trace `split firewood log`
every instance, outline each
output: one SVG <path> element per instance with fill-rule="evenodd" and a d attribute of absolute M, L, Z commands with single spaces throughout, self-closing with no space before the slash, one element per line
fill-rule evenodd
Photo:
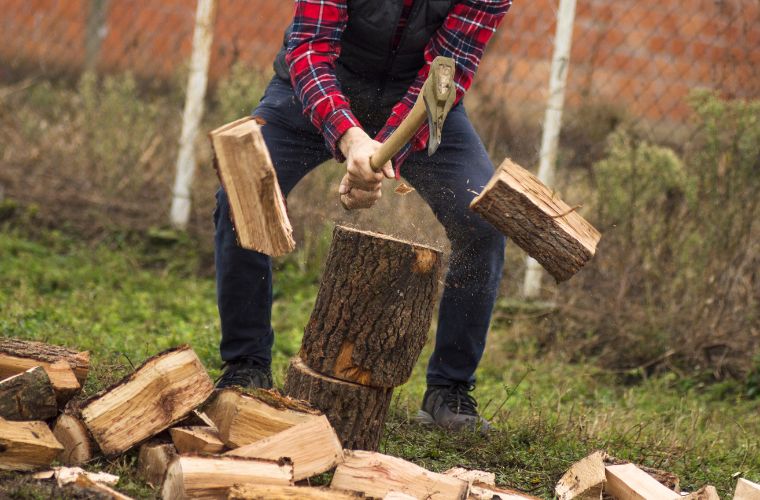
<path fill-rule="evenodd" d="M 37 366 L 0 381 L 0 417 L 10 420 L 45 420 L 55 417 L 58 410 L 55 391 L 47 374 L 42 367 Z"/>
<path fill-rule="evenodd" d="M 228 457 L 181 455 L 172 460 L 167 470 L 162 489 L 162 500 L 169 500 L 193 498 L 226 498 L 231 488 L 236 485 L 249 483 L 293 486 L 293 467 L 288 463 L 269 460 Z"/>
<path fill-rule="evenodd" d="M 399 458 L 372 452 L 360 451 L 347 451 L 344 463 L 340 464 L 337 468 L 330 486 L 342 490 L 361 492 L 368 496 L 381 498 L 392 492 L 404 493 L 416 498 L 435 500 L 466 499 L 468 492 L 468 483 L 453 477 L 429 471 L 417 465 Z"/>
<path fill-rule="evenodd" d="M 399 240 L 385 235 L 336 226 L 317 298 L 310 320 L 305 328 L 300 356 L 308 367 L 326 376 L 373 387 L 391 388 L 404 384 L 411 374 L 426 340 L 436 302 L 442 262 L 441 252 L 429 247 Z"/>
<path fill-rule="evenodd" d="M 178 452 L 182 454 L 193 453 L 208 453 L 212 454 L 221 453 L 225 447 L 219 436 L 219 432 L 215 428 L 195 426 L 193 427 L 174 427 L 169 430 L 173 442 Z"/>
<path fill-rule="evenodd" d="M 228 500 L 356 500 L 364 497 L 363 495 L 352 492 L 341 492 L 335 489 L 311 487 L 299 486 L 284 486 L 261 484 L 246 484 L 242 485 L 237 485 L 230 489 Z"/>
<path fill-rule="evenodd" d="M 173 444 L 154 440 L 143 444 L 140 448 L 138 458 L 138 473 L 147 483 L 155 487 L 161 487 L 164 478 L 169 465 L 173 459 L 177 456 L 177 451 Z"/>
<path fill-rule="evenodd" d="M 220 438 L 229 448 L 238 448 L 270 436 L 304 422 L 320 418 L 320 412 L 300 401 L 281 396 L 273 391 L 256 390 L 247 392 L 234 388 L 230 388 L 216 392 L 205 407 L 205 412 L 218 428 Z"/>
<path fill-rule="evenodd" d="M 535 176 L 509 159 L 505 159 L 481 194 L 472 201 L 470 208 L 481 215 L 536 260 L 559 282 L 567 280 L 577 273 L 594 255 L 602 235 L 573 208 L 564 202 Z"/>
<path fill-rule="evenodd" d="M 601 500 L 606 480 L 605 466 L 604 461 L 606 454 L 601 451 L 597 451 L 572 465 L 557 483 L 555 490 L 558 500 L 570 500 L 574 499 L 589 500 Z"/>
<path fill-rule="evenodd" d="M 760 500 L 760 484 L 748 480 L 743 478 L 739 478 L 737 484 L 733 500 Z"/>
<path fill-rule="evenodd" d="M 98 445 L 95 443 L 85 425 L 77 415 L 76 412 L 67 410 L 58 417 L 53 428 L 53 433 L 64 448 L 58 459 L 66 465 L 80 465 L 89 461 L 95 457 L 99 451 Z"/>
<path fill-rule="evenodd" d="M 32 470 L 49 465 L 59 454 L 64 449 L 45 423 L 40 421 L 11 421 L 0 418 L 0 470 L 10 470 L 19 471 Z"/>
<path fill-rule="evenodd" d="M 213 383 L 194 351 L 188 346 L 182 346 L 161 353 L 145 361 L 137 370 L 109 388 L 84 402 L 79 411 L 81 419 L 104 454 L 111 455 L 124 452 L 136 444 L 161 432 L 184 418 L 194 409 L 204 402 L 213 391 Z"/>
<path fill-rule="evenodd" d="M 606 473 L 606 481 L 605 492 L 617 498 L 630 499 L 634 500 L 637 499 L 645 500 L 650 499 L 679 499 L 681 495 L 671 490 L 663 485 L 641 469 L 633 464 L 628 464 L 607 466 L 605 469 Z"/>
<path fill-rule="evenodd" d="M 245 446 L 229 451 L 225 455 L 254 458 L 273 459 L 288 458 L 293 464 L 294 477 L 296 481 L 302 480 L 330 470 L 343 461 L 343 451 L 341 443 L 326 417 L 322 415 L 314 419 L 310 419 L 278 433 Z"/>

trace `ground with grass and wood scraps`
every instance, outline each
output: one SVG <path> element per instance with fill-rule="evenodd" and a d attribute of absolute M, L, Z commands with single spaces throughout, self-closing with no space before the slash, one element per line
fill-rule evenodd
<path fill-rule="evenodd" d="M 713 484 L 722 498 L 731 498 L 739 480 L 760 481 L 760 404 L 733 382 L 706 385 L 695 379 L 671 374 L 631 381 L 622 374 L 600 368 L 593 358 L 571 364 L 539 350 L 530 334 L 530 324 L 541 321 L 545 313 L 503 300 L 499 303 L 475 392 L 482 414 L 493 421 L 496 429 L 487 438 L 474 433 L 459 435 L 424 428 L 413 421 L 423 394 L 426 358 L 431 348 L 429 340 L 409 382 L 395 390 L 379 451 L 406 460 L 436 473 L 459 467 L 490 472 L 499 488 L 517 490 L 542 498 L 553 498 L 558 481 L 572 465 L 598 449 L 609 453 L 607 483 L 614 486 L 618 474 L 634 482 L 620 463 L 629 462 L 677 475 L 681 491 L 694 491 Z M 213 278 L 204 271 L 204 257 L 188 237 L 111 235 L 98 242 L 84 242 L 54 230 L 23 231 L 8 226 L 0 234 L 0 331 L 5 338 L 41 341 L 90 353 L 90 366 L 82 392 L 73 398 L 82 400 L 115 383 L 156 354 L 187 343 L 202 365 L 188 358 L 190 365 L 206 367 L 212 379 L 221 373 L 217 350 L 219 337 Z M 276 386 L 283 386 L 289 359 L 296 354 L 319 287 L 319 269 L 303 272 L 299 252 L 278 261 L 273 318 L 276 335 L 273 367 Z M 118 483 L 107 486 L 133 498 L 158 498 L 162 492 L 138 474 L 138 446 L 115 442 L 118 426 L 92 409 L 104 399 L 87 402 L 94 429 L 101 428 L 115 452 L 110 458 L 97 457 L 83 466 L 88 471 L 119 475 Z M 34 479 L 29 473 L 0 472 L 0 498 L 34 498 L 65 497 L 52 480 Z M 310 479 L 312 486 L 358 484 L 347 471 L 361 470 L 362 456 L 355 455 L 352 468 L 346 465 L 332 478 L 333 468 Z M 273 462 L 255 473 L 306 478 L 303 466 Z M 185 430 L 171 432 L 171 438 L 192 448 L 201 442 L 215 452 L 214 441 Z M 325 429 L 324 420 L 298 421 L 308 435 L 315 436 Z M 184 471 L 206 468 L 203 457 L 185 459 Z M 231 423 L 220 441 L 234 442 L 229 433 L 243 432 Z M 120 413 L 141 403 L 133 397 Z M 289 439 L 298 440 L 298 426 L 290 429 Z M 236 491 L 237 498 L 250 498 L 251 492 Z M 197 406 L 190 398 L 180 398 L 189 408 Z M 245 458 L 228 457 L 252 467 Z M 371 495 L 378 493 L 368 486 L 362 490 Z M 321 448 L 329 449 L 329 435 Z M 238 462 L 223 467 L 241 468 Z M 193 397 L 206 398 L 202 390 Z M 399 464 L 387 463 L 388 471 Z"/>

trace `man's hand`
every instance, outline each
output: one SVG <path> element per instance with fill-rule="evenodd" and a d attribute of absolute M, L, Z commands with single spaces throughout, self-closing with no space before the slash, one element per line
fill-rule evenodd
<path fill-rule="evenodd" d="M 380 146 L 379 142 L 372 140 L 361 128 L 352 127 L 340 139 L 338 146 L 343 153 L 347 160 L 347 172 L 340 183 L 339 192 L 347 209 L 370 208 L 382 195 L 382 181 L 384 177 L 393 178 L 394 174 L 390 161 L 384 165 L 381 172 L 375 172 L 370 165 L 370 159 Z"/>

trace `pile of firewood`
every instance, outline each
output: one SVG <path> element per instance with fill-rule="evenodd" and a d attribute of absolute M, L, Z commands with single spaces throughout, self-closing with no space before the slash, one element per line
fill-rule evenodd
<path fill-rule="evenodd" d="M 493 473 L 456 468 L 437 474 L 402 459 L 370 451 L 345 449 L 327 416 L 307 403 L 272 391 L 214 390 L 210 378 L 195 353 L 185 345 L 154 356 L 116 384 L 85 400 L 72 399 L 84 383 L 89 367 L 89 354 L 36 342 L 0 338 L 0 376 L 7 377 L 0 382 L 0 470 L 33 471 L 50 466 L 56 460 L 68 466 L 35 473 L 33 479 L 56 482 L 62 493 L 97 498 L 128 499 L 113 488 L 119 477 L 101 472 L 88 472 L 78 467 L 99 456 L 115 457 L 139 446 L 138 467 L 145 481 L 160 490 L 163 499 L 202 498 L 261 499 L 334 499 L 365 498 L 400 499 L 531 499 L 530 495 L 497 487 Z M 713 486 L 688 495 L 679 492 L 678 479 L 671 474 L 637 467 L 596 452 L 573 466 L 558 483 L 555 493 L 559 499 L 655 499 L 682 498 L 711 500 L 718 498 Z M 758 499 L 760 485 L 740 479 L 735 499 Z M 329 487 L 310 487 L 309 479 L 334 470 Z"/>

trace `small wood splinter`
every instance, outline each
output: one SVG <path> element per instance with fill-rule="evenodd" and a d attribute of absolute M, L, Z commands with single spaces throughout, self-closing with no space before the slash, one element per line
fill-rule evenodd
<path fill-rule="evenodd" d="M 395 188 L 394 192 L 399 195 L 404 196 L 409 194 L 415 191 L 416 190 L 403 182 L 402 182 L 398 184 L 399 185 Z"/>

